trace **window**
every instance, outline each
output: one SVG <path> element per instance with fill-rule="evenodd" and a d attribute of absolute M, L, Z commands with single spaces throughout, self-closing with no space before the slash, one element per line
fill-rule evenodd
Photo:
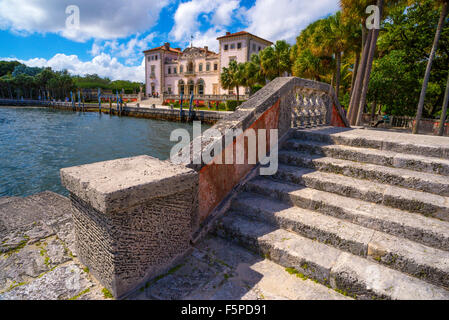
<path fill-rule="evenodd" d="M 168 87 L 168 94 L 172 94 L 172 87 L 170 84 Z"/>
<path fill-rule="evenodd" d="M 235 43 L 232 43 L 230 46 L 231 51 L 232 50 L 235 49 Z"/>
<path fill-rule="evenodd" d="M 229 57 L 229 62 L 234 61 L 236 61 L 237 57 L 235 56 L 231 56 L 233 57 Z"/>
<path fill-rule="evenodd" d="M 194 82 L 193 80 L 189 80 L 188 83 L 188 91 L 189 89 L 188 93 L 191 94 L 195 93 L 194 92 L 194 86 L 195 88 Z"/>
<path fill-rule="evenodd" d="M 151 56 L 148 56 L 147 59 L 149 61 L 151 61 Z"/>
<path fill-rule="evenodd" d="M 183 73 L 183 65 L 180 65 L 180 73 Z"/>
<path fill-rule="evenodd" d="M 168 74 L 171 74 L 171 67 L 168 67 Z"/>
<path fill-rule="evenodd" d="M 241 49 L 242 48 L 242 44 L 243 43 L 239 42 L 237 44 L 237 49 Z"/>
<path fill-rule="evenodd" d="M 178 85 L 178 90 L 179 94 L 184 94 L 184 82 L 183 80 L 179 80 Z"/>
<path fill-rule="evenodd" d="M 214 65 L 214 71 L 217 71 L 218 69 L 218 65 L 216 62 Z"/>
<path fill-rule="evenodd" d="M 201 62 L 199 65 L 199 72 L 202 72 L 203 70 L 203 65 Z"/>
<path fill-rule="evenodd" d="M 173 73 L 176 74 L 177 74 L 177 67 L 174 67 L 173 69 Z"/>
<path fill-rule="evenodd" d="M 158 56 L 156 54 L 154 57 L 154 60 L 158 61 L 156 60 L 158 60 Z"/>
<path fill-rule="evenodd" d="M 210 71 L 210 63 L 207 63 L 206 66 L 206 71 Z"/>
<path fill-rule="evenodd" d="M 253 44 L 252 47 L 252 51 L 256 51 L 256 44 Z"/>
<path fill-rule="evenodd" d="M 258 50 L 259 51 L 261 51 L 261 47 L 259 45 Z"/>
<path fill-rule="evenodd" d="M 189 62 L 187 65 L 187 72 L 189 73 L 193 73 L 194 71 L 194 66 L 193 62 Z"/>
<path fill-rule="evenodd" d="M 199 79 L 197 83 L 198 94 L 201 95 L 205 94 L 204 93 L 204 80 L 200 79 Z"/>
<path fill-rule="evenodd" d="M 228 50 L 228 46 L 226 43 L 224 46 L 224 50 L 227 51 Z"/>
<path fill-rule="evenodd" d="M 151 73 L 154 73 L 155 71 L 155 65 L 151 65 Z"/>

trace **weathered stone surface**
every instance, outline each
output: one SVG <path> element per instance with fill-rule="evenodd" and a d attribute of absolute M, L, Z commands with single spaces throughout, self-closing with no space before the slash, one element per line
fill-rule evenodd
<path fill-rule="evenodd" d="M 348 253 L 342 253 L 333 267 L 331 273 L 331 285 L 355 295 L 359 299 L 383 299 L 406 300 L 449 300 L 449 291 L 437 286 L 428 283 L 400 272 L 372 262 L 366 259 L 352 255 Z"/>
<path fill-rule="evenodd" d="M 437 139 L 384 132 L 335 128 L 317 128 L 293 131 L 293 137 L 286 141 L 284 150 L 279 153 L 281 164 L 277 173 L 270 178 L 257 176 L 245 184 L 246 193 L 239 194 L 232 203 L 232 210 L 223 218 L 217 228 L 217 234 L 267 256 L 276 263 L 288 267 L 292 266 L 312 278 L 359 299 L 449 299 L 449 222 L 440 219 L 447 219 L 449 212 L 448 182 L 449 164 L 447 153 L 449 142 L 447 138 Z"/>
<path fill-rule="evenodd" d="M 358 147 L 369 148 L 392 151 L 401 153 L 428 156 L 439 158 L 449 159 L 449 145 L 447 137 L 420 135 L 414 135 L 389 131 L 377 130 L 356 129 L 332 127 L 319 128 L 304 130 L 298 130 L 295 134 L 296 137 L 304 140 L 311 139 L 332 144 L 337 144 Z"/>
<path fill-rule="evenodd" d="M 192 255 L 182 262 L 180 266 L 170 273 L 163 275 L 159 280 L 151 282 L 133 295 L 129 299 L 165 299 L 214 300 L 218 299 L 235 300 L 289 299 L 300 300 L 325 299 L 348 299 L 348 298 L 327 287 L 307 279 L 302 279 L 290 274 L 281 266 L 220 238 L 210 237 L 199 243 Z"/>
<path fill-rule="evenodd" d="M 374 181 L 378 182 L 407 188 L 445 196 L 449 196 L 449 181 L 448 177 L 437 174 L 426 173 L 405 169 L 382 166 L 378 165 L 338 159 L 327 157 L 311 156 L 303 153 L 291 151 L 283 151 L 280 155 L 280 161 L 287 165 L 294 165 L 316 169 L 320 171 L 339 174 L 356 178 Z"/>
<path fill-rule="evenodd" d="M 102 291 L 102 287 L 85 271 L 81 271 L 82 267 L 74 257 L 76 255 L 73 250 L 74 242 L 73 222 L 70 213 L 70 203 L 68 199 L 50 192 L 46 192 L 25 198 L 17 198 L 1 208 L 4 219 L 8 228 L 4 230 L 4 238 L 9 247 L 3 247 L 4 253 L 0 253 L 0 300 L 15 299 L 37 300 L 78 298 L 80 294 L 103 299 L 103 295 L 94 294 Z M 15 216 L 19 218 L 16 220 L 11 218 Z"/>
<path fill-rule="evenodd" d="M 387 185 L 376 182 L 363 180 L 331 173 L 316 171 L 312 172 L 311 169 L 300 169 L 296 167 L 284 165 L 280 165 L 278 172 L 275 177 L 280 180 L 288 181 L 294 183 L 303 185 L 307 187 L 345 196 L 356 198 L 393 207 L 434 217 L 444 220 L 449 221 L 449 197 Z"/>
<path fill-rule="evenodd" d="M 371 298 L 392 299 L 449 299 L 449 291 L 400 272 L 351 254 L 281 229 L 273 230 L 268 225 L 248 220 L 234 213 L 230 213 L 223 220 L 217 231 L 221 236 L 238 241 L 242 244 L 262 252 L 275 262 L 285 267 L 294 268 L 305 275 L 325 284 L 329 284 L 335 289 L 361 299 Z"/>
<path fill-rule="evenodd" d="M 0 300 L 54 300 L 69 299 L 75 297 L 84 291 L 94 286 L 94 284 L 89 279 L 87 275 L 78 265 L 73 262 L 60 266 L 53 270 L 45 274 L 31 283 L 18 286 L 7 292 L 0 295 Z"/>
<path fill-rule="evenodd" d="M 441 221 L 405 211 L 363 201 L 305 187 L 278 182 L 264 178 L 259 178 L 248 182 L 246 186 L 247 190 L 251 191 L 284 201 L 302 208 L 315 210 L 319 212 L 340 218 L 365 227 L 399 236 L 437 248 L 449 250 L 449 223 L 445 221 Z"/>
<path fill-rule="evenodd" d="M 346 221 L 312 211 L 285 204 L 281 202 L 270 200 L 254 194 L 242 194 L 234 201 L 233 208 L 239 211 L 244 215 L 275 226 L 333 246 L 345 251 L 364 257 L 370 257 L 378 262 L 438 285 L 442 285 L 449 288 L 448 282 L 449 278 L 449 252 L 426 246 L 410 240 L 398 237 L 350 223 Z"/>
<path fill-rule="evenodd" d="M 103 162 L 61 170 L 62 181 L 71 192 L 75 233 L 76 250 L 79 258 L 89 268 L 91 273 L 116 297 L 122 297 L 136 289 L 145 281 L 163 272 L 180 259 L 191 249 L 190 242 L 197 219 L 196 213 L 198 186 L 198 173 L 185 167 L 145 156 Z"/>
<path fill-rule="evenodd" d="M 243 214 L 252 218 L 269 223 L 286 230 L 293 231 L 310 239 L 314 239 L 352 253 L 358 255 L 365 256 L 367 252 L 369 243 L 375 231 L 355 224 L 310 210 L 288 205 L 284 203 L 267 199 L 257 195 L 245 193 L 240 195 L 234 200 L 233 205 L 234 210 L 239 210 Z"/>
<path fill-rule="evenodd" d="M 51 192 L 46 192 L 23 198 L 17 198 L 0 206 L 0 253 L 9 251 L 28 243 L 33 243 L 41 239 L 54 235 L 60 230 L 61 226 L 69 222 L 71 218 L 71 212 L 70 203 L 67 198 L 61 196 Z"/>
<path fill-rule="evenodd" d="M 63 184 L 70 192 L 89 204 L 97 210 L 106 213 L 116 212 L 125 209 L 144 203 L 149 199 L 176 193 L 191 187 L 197 183 L 197 174 L 192 170 L 180 165 L 175 165 L 167 161 L 162 161 L 149 156 L 136 156 L 138 157 L 127 158 L 90 164 L 81 166 L 61 169 L 61 180 Z"/>

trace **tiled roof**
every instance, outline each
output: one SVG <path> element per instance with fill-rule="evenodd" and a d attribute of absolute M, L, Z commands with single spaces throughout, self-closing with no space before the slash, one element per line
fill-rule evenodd
<path fill-rule="evenodd" d="M 169 52 L 180 53 L 182 52 L 177 48 L 176 49 L 174 48 L 169 47 L 168 50 L 167 49 L 163 44 L 162 46 L 154 48 L 144 51 L 144 53 L 160 50 L 171 51 Z"/>
<path fill-rule="evenodd" d="M 248 32 L 244 31 L 238 31 L 240 32 L 226 34 L 226 35 L 217 38 L 217 40 L 233 37 L 237 36 L 248 35 L 263 41 L 268 43 L 272 44 L 272 42 L 268 40 L 261 38 Z"/>

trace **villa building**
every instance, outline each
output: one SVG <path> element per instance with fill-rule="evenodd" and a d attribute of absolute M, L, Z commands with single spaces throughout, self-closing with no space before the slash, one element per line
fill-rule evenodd
<path fill-rule="evenodd" d="M 153 94 L 189 95 L 192 93 L 198 96 L 207 95 L 221 95 L 234 94 L 233 90 L 225 90 L 221 88 L 220 81 L 220 75 L 221 71 L 224 67 L 228 67 L 230 61 L 235 60 L 239 63 L 243 63 L 249 61 L 252 54 L 256 54 L 273 43 L 244 31 L 235 33 L 227 32 L 227 34 L 216 39 L 219 41 L 219 52 L 217 53 L 209 50 L 207 46 L 200 48 L 191 46 L 182 51 L 180 48 L 171 48 L 170 43 L 166 43 L 162 46 L 145 51 L 146 92 L 148 97 Z M 241 94 L 245 93 L 245 88 L 238 89 Z"/>

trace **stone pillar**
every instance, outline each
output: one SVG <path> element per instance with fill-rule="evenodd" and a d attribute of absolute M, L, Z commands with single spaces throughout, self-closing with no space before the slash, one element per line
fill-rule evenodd
<path fill-rule="evenodd" d="M 115 297 L 120 298 L 139 288 L 148 280 L 168 270 L 189 252 L 192 229 L 196 224 L 198 181 L 198 173 L 181 165 L 176 165 L 147 156 L 139 156 L 61 169 L 61 182 L 70 192 L 75 230 L 77 253 L 82 263 L 88 267 L 90 271 Z"/>

